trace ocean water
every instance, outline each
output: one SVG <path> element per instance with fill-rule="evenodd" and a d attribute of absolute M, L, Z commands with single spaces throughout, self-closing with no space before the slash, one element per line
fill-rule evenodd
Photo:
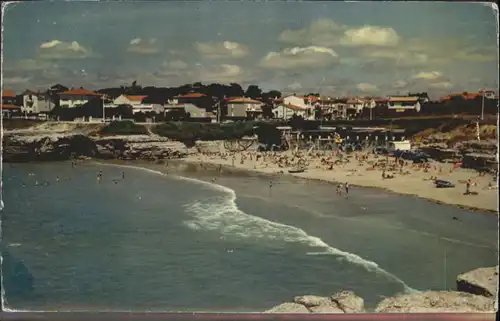
<path fill-rule="evenodd" d="M 172 174 L 164 175 L 154 170 L 112 165 L 80 165 L 75 168 L 66 163 L 46 164 L 5 164 L 3 176 L 2 248 L 5 303 L 8 308 L 20 310 L 187 311 L 262 311 L 296 296 L 306 294 L 329 295 L 340 290 L 352 290 L 364 298 L 368 308 L 373 308 L 383 297 L 409 291 L 455 289 L 455 275 L 478 267 L 495 265 L 497 261 L 498 222 L 494 215 L 478 212 L 473 213 L 450 206 L 439 205 L 419 199 L 366 188 L 352 188 L 347 198 L 337 196 L 333 185 L 290 178 L 273 178 L 273 187 L 269 188 L 269 178 L 241 174 L 219 175 L 212 173 L 187 172 L 181 177 Z M 95 177 L 99 170 L 103 170 L 103 180 L 99 184 Z"/>

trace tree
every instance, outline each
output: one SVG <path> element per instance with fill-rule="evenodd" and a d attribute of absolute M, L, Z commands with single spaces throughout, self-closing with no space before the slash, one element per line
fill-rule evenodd
<path fill-rule="evenodd" d="M 262 96 L 262 91 L 259 87 L 258 85 L 249 85 L 245 94 L 246 96 L 250 98 L 255 99 Z"/>

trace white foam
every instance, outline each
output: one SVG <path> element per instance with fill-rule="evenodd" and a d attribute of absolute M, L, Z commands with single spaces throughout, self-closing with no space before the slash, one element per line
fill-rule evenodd
<path fill-rule="evenodd" d="M 338 256 L 338 258 L 363 267 L 368 271 L 382 275 L 391 280 L 401 284 L 406 292 L 416 292 L 396 276 L 379 267 L 377 263 L 364 259 L 358 255 L 340 250 L 329 245 L 319 238 L 308 235 L 303 229 L 275 222 L 245 213 L 237 208 L 235 191 L 227 187 L 213 183 L 180 176 L 168 175 L 168 177 L 204 185 L 216 190 L 223 192 L 223 196 L 208 198 L 202 201 L 196 201 L 185 206 L 186 212 L 191 215 L 192 219 L 184 222 L 187 227 L 193 230 L 205 230 L 216 231 L 226 236 L 266 240 L 272 240 L 299 243 L 323 249 L 322 254 Z M 105 164 L 142 170 L 164 176 L 167 176 L 162 172 L 142 167 L 125 165 Z"/>

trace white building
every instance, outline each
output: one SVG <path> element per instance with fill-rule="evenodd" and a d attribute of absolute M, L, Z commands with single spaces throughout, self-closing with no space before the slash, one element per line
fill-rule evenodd
<path fill-rule="evenodd" d="M 346 103 L 347 107 L 347 109 L 351 109 L 352 110 L 356 112 L 354 113 L 361 113 L 365 105 L 365 104 L 364 100 L 357 98 L 351 98 L 353 99 L 348 99 Z"/>
<path fill-rule="evenodd" d="M 389 110 L 394 110 L 397 112 L 403 112 L 409 110 L 415 110 L 416 112 L 420 112 L 421 106 L 419 101 L 419 97 L 415 97 L 411 96 L 409 97 L 405 97 L 391 96 L 393 97 L 389 97 L 387 104 Z"/>
<path fill-rule="evenodd" d="M 51 101 L 50 96 L 46 93 L 36 92 L 28 90 L 23 93 L 23 104 L 21 107 L 21 112 L 23 113 L 32 114 L 47 113 L 51 111 L 55 104 Z"/>
<path fill-rule="evenodd" d="M 259 101 L 244 97 L 236 97 L 238 98 L 233 98 L 227 101 L 227 116 L 238 117 L 246 117 L 250 113 L 262 113 L 262 109 L 263 103 Z"/>
<path fill-rule="evenodd" d="M 308 118 L 309 114 L 308 113 L 308 109 L 290 104 L 288 105 L 283 104 L 274 108 L 272 111 L 275 118 L 282 119 L 291 119 L 294 114 L 298 116 L 300 116 L 304 118 Z"/>
<path fill-rule="evenodd" d="M 92 100 L 101 98 L 101 94 L 82 88 L 74 89 L 59 93 L 59 103 L 60 107 L 67 108 L 72 108 L 81 106 Z"/>

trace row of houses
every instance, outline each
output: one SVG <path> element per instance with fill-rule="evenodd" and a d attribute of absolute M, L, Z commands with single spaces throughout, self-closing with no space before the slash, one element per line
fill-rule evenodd
<path fill-rule="evenodd" d="M 263 118 L 264 106 L 271 112 L 273 118 L 284 119 L 289 119 L 295 115 L 308 119 L 324 118 L 333 119 L 351 119 L 367 113 L 371 116 L 371 110 L 385 110 L 392 113 L 420 113 L 423 104 L 429 103 L 429 98 L 424 95 L 406 96 L 372 97 L 363 97 L 351 98 L 316 96 L 304 96 L 292 95 L 281 98 L 272 99 L 270 103 L 258 98 L 254 99 L 246 97 L 227 97 L 222 100 L 200 93 L 195 92 L 177 96 L 170 99 L 161 104 L 146 103 L 148 96 L 144 95 L 130 95 L 122 94 L 115 98 L 83 88 L 74 88 L 56 93 L 56 100 L 49 90 L 45 92 L 27 90 L 21 94 L 22 100 L 18 105 L 19 98 L 14 92 L 7 90 L 2 91 L 2 116 L 18 113 L 22 115 L 31 115 L 48 114 L 57 104 L 62 108 L 75 108 L 96 100 L 102 101 L 103 108 L 114 108 L 125 105 L 130 106 L 133 114 L 142 113 L 151 113 L 158 114 L 176 111 L 187 113 L 194 118 L 216 118 L 221 112 L 228 118 Z M 441 97 L 440 102 L 452 101 L 458 99 L 467 100 L 480 98 L 489 99 L 498 99 L 494 91 L 480 91 L 476 93 L 459 93 Z"/>

